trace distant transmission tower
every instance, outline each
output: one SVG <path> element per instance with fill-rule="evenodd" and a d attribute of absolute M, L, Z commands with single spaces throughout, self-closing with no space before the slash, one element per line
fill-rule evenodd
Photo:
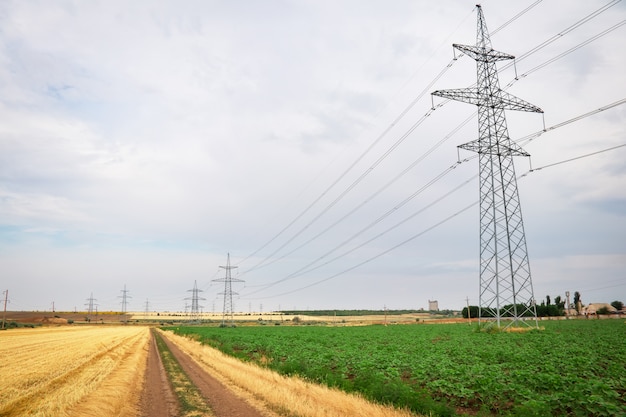
<path fill-rule="evenodd" d="M 232 291 L 232 282 L 244 282 L 244 280 L 233 278 L 232 279 L 231 270 L 238 267 L 236 266 L 230 266 L 230 256 L 228 252 L 227 259 L 227 266 L 221 266 L 219 267 L 225 269 L 225 277 L 213 280 L 216 282 L 224 282 L 225 285 L 223 293 L 219 293 L 219 295 L 224 295 L 223 313 L 223 317 L 221 325 L 223 327 L 227 327 L 227 320 L 230 320 L 230 326 L 234 327 L 234 318 L 233 314 L 234 312 L 232 295 L 239 295 Z"/>
<path fill-rule="evenodd" d="M 121 289 L 122 295 L 120 296 L 118 296 L 118 298 L 122 298 L 121 305 L 122 303 L 122 314 L 124 314 L 127 312 L 128 298 L 132 298 L 132 297 L 127 295 L 127 293 L 130 291 L 126 289 L 126 285 L 124 285 L 124 289 L 122 291 Z"/>
<path fill-rule="evenodd" d="M 479 321 L 483 318 L 495 319 L 499 328 L 502 318 L 512 318 L 506 327 L 524 322 L 523 317 L 533 316 L 533 325 L 537 327 L 536 309 L 519 197 L 513 161 L 513 156 L 530 156 L 509 138 L 504 110 L 514 110 L 543 113 L 541 109 L 499 89 L 496 61 L 515 59 L 512 55 L 496 51 L 492 47 L 481 7 L 478 4 L 477 46 L 453 44 L 454 48 L 474 59 L 477 64 L 477 86 L 468 88 L 434 91 L 433 95 L 477 105 L 479 138 L 458 147 L 479 153 L 480 235 L 480 266 Z"/>
<path fill-rule="evenodd" d="M 144 305 L 145 307 L 145 317 L 147 317 L 149 313 L 149 308 L 150 306 L 148 298 L 147 297 Z"/>
<path fill-rule="evenodd" d="M 94 307 L 98 305 L 93 302 L 98 300 L 93 298 L 93 293 L 91 293 L 89 298 L 87 300 L 88 302 L 84 304 L 87 306 L 88 310 L 88 316 L 90 320 L 94 312 Z"/>
<path fill-rule="evenodd" d="M 199 292 L 204 291 L 197 288 L 197 281 L 194 281 L 194 285 L 193 289 L 187 291 L 192 292 L 192 297 L 185 300 L 191 299 L 191 308 L 190 321 L 199 321 L 200 317 L 200 310 L 203 306 L 199 306 L 199 300 L 205 300 L 205 298 L 199 297 Z"/>

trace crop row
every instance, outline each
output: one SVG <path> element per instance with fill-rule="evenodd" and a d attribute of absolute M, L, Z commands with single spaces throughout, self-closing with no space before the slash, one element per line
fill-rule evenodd
<path fill-rule="evenodd" d="M 350 392 L 359 392 L 372 400 L 392 404 L 425 414 L 446 415 L 464 414 L 598 416 L 626 415 L 626 406 L 623 399 L 626 385 L 626 349 L 623 342 L 625 328 L 623 320 L 576 321 L 546 322 L 546 330 L 523 333 L 504 333 L 488 334 L 466 325 L 424 325 L 345 327 L 248 327 L 234 328 L 197 327 L 177 328 L 177 333 L 194 337 L 233 356 L 260 364 L 287 375 L 296 375 Z"/>

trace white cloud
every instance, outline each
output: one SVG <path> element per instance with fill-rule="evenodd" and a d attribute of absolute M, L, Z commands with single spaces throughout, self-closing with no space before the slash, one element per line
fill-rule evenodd
<path fill-rule="evenodd" d="M 162 287 L 164 295 L 175 290 L 171 280 L 185 281 L 183 293 L 195 278 L 213 292 L 207 280 L 229 251 L 239 260 L 264 245 L 328 188 L 452 59 L 451 43 L 473 44 L 475 37 L 474 3 L 372 2 L 116 2 L 8 2 L 0 6 L 0 210 L 0 266 L 30 283 L 12 294 L 32 289 L 48 268 L 58 269 L 58 287 L 75 286 L 66 298 L 83 300 L 92 290 L 74 285 L 86 275 L 124 277 L 107 290 L 115 295 L 125 282 L 136 297 Z M 254 257 L 260 261 L 284 244 L 276 256 L 288 253 L 337 221 L 330 231 L 278 263 L 245 275 L 249 287 L 283 278 L 361 230 L 456 161 L 455 146 L 476 139 L 475 120 L 461 129 L 415 168 L 345 219 L 338 221 L 454 129 L 474 109 L 463 103 L 450 103 L 435 111 L 374 170 L 367 169 L 432 106 L 427 93 L 357 165 L 307 213 Z M 623 257 L 624 172 L 620 150 L 531 173 L 519 182 L 532 260 L 556 259 L 537 269 L 536 289 L 554 291 L 556 265 L 601 249 L 606 256 Z M 316 287 L 266 301 L 285 306 L 337 306 L 358 286 L 354 307 L 380 307 L 379 293 L 384 286 L 387 306 L 411 307 L 417 298 L 438 298 L 442 307 L 460 308 L 478 281 L 468 263 L 478 251 L 478 216 L 476 207 L 389 254 Z M 515 82 L 508 91 L 544 109 L 547 127 L 624 97 L 623 27 Z M 624 110 L 622 106 L 540 136 L 527 146 L 535 168 L 623 143 Z M 478 195 L 475 182 L 390 233 L 317 272 L 276 286 L 274 295 L 328 278 L 405 240 L 470 204 Z M 601 6 L 561 1 L 541 4 L 492 36 L 494 48 L 520 56 Z M 519 76 L 620 21 L 626 12 L 619 4 L 516 64 Z M 428 204 L 476 173 L 476 160 L 461 166 L 341 250 L 356 246 Z M 475 79 L 475 64 L 466 57 L 456 61 L 429 90 L 469 86 Z M 483 6 L 489 28 L 493 31 L 531 3 L 486 2 Z M 513 139 L 542 129 L 541 115 L 509 113 L 509 130 Z M 621 271 L 597 258 L 587 258 L 587 268 L 602 279 L 613 280 Z M 320 213 L 363 173 L 367 177 L 325 213 Z M 47 305 L 52 289 L 42 286 L 33 305 Z M 516 77 L 512 67 L 501 74 L 502 87 Z M 161 302 L 175 310 L 184 293 Z M 31 253 L 37 253 L 37 265 L 24 265 Z M 527 170 L 527 161 L 518 160 L 518 174 Z M 241 265 L 242 272 L 255 263 L 252 259 Z"/>

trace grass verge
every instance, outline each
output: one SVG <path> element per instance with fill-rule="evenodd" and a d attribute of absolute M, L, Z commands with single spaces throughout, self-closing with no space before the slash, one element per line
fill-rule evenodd
<path fill-rule="evenodd" d="M 179 402 L 184 417 L 213 417 L 214 415 L 211 410 L 202 397 L 198 390 L 183 370 L 179 363 L 161 337 L 157 332 L 153 332 L 161 359 L 176 396 Z"/>

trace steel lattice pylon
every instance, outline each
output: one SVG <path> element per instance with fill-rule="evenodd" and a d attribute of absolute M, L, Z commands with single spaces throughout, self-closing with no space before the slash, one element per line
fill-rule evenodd
<path fill-rule="evenodd" d="M 232 296 L 238 294 L 232 291 L 232 282 L 244 282 L 244 280 L 231 277 L 231 270 L 238 267 L 230 265 L 230 256 L 228 252 L 227 257 L 227 266 L 221 266 L 219 267 L 225 269 L 225 277 L 213 280 L 216 282 L 224 282 L 225 286 L 224 292 L 218 294 L 224 296 L 223 316 L 221 326 L 226 327 L 228 326 L 227 321 L 230 321 L 230 326 L 234 327 L 234 319 L 233 315 L 234 311 Z"/>
<path fill-rule="evenodd" d="M 204 300 L 206 299 L 199 296 L 199 292 L 204 291 L 197 288 L 197 281 L 194 281 L 194 285 L 193 289 L 187 291 L 192 292 L 191 302 L 192 300 L 191 307 L 191 312 L 190 319 L 192 322 L 196 322 L 200 320 L 200 310 L 203 306 L 199 305 L 199 300 Z M 186 300 L 190 300 L 187 297 Z"/>
<path fill-rule="evenodd" d="M 496 65 L 497 61 L 514 59 L 514 56 L 493 50 L 481 6 L 477 5 L 478 21 L 476 46 L 453 44 L 454 48 L 474 59 L 477 64 L 477 83 L 475 87 L 434 91 L 433 95 L 477 105 L 478 111 L 479 139 L 458 147 L 479 153 L 480 233 L 480 267 L 479 322 L 483 319 L 495 320 L 500 328 L 502 319 L 510 319 L 505 327 L 522 323 L 531 324 L 523 319 L 532 317 L 532 324 L 537 327 L 536 310 L 521 209 L 513 160 L 513 156 L 530 156 L 509 138 L 504 110 L 516 110 L 543 113 L 541 109 L 501 90 Z"/>

